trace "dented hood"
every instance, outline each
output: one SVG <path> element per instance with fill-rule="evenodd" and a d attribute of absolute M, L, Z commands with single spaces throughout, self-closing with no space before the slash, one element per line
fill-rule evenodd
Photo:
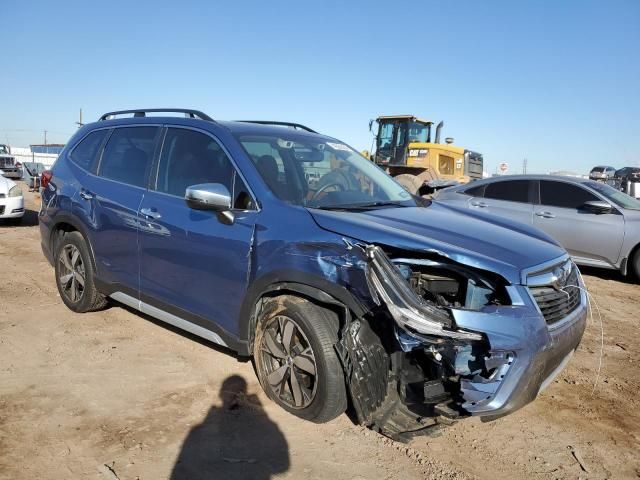
<path fill-rule="evenodd" d="M 532 227 L 500 218 L 463 211 L 434 202 L 428 207 L 408 207 L 386 208 L 362 211 L 333 211 L 310 209 L 310 213 L 321 228 L 364 242 L 418 251 L 436 253 L 463 264 L 500 274 L 511 283 L 520 283 L 520 274 L 522 270 L 562 256 L 567 252 L 544 233 Z"/>

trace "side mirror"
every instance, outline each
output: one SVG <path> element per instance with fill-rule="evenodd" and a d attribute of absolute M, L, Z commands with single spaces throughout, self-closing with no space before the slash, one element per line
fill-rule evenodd
<path fill-rule="evenodd" d="M 231 211 L 231 195 L 229 191 L 224 185 L 216 183 L 207 183 L 194 185 L 187 187 L 185 195 L 185 201 L 190 208 L 197 210 L 208 210 L 218 212 L 229 222 L 233 222 L 234 217 Z"/>
<path fill-rule="evenodd" d="M 600 214 L 610 213 L 613 209 L 611 204 L 605 201 L 598 200 L 596 201 L 588 201 L 583 204 L 582 208 L 593 213 Z"/>
<path fill-rule="evenodd" d="M 371 133 L 372 131 L 372 126 L 374 121 L 372 118 L 369 122 L 369 129 Z"/>

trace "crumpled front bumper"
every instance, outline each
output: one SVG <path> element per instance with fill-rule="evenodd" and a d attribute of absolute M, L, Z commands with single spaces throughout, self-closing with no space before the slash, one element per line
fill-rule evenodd
<path fill-rule="evenodd" d="M 490 346 L 487 366 L 495 369 L 493 375 L 487 379 L 480 376 L 461 380 L 461 392 L 465 401 L 461 407 L 474 416 L 481 416 L 485 420 L 491 420 L 513 412 L 530 402 L 560 373 L 579 344 L 585 329 L 588 309 L 586 295 L 582 290 L 580 305 L 564 319 L 549 327 L 524 286 L 517 286 L 524 305 L 486 308 L 483 312 L 452 310 L 456 324 L 461 328 L 484 333 Z"/>
<path fill-rule="evenodd" d="M 433 351 L 433 338 L 443 341 L 483 345 L 479 350 L 457 350 L 455 360 L 455 373 L 460 375 L 458 405 L 464 412 L 490 420 L 510 413 L 533 401 L 564 367 L 579 344 L 585 329 L 588 307 L 584 286 L 578 272 L 576 284 L 563 288 L 578 288 L 580 302 L 564 317 L 547 323 L 529 288 L 524 284 L 507 286 L 512 305 L 490 305 L 477 309 L 450 308 L 453 323 L 440 319 L 441 315 L 410 290 L 407 283 L 379 248 L 373 247 L 367 251 L 370 261 L 369 280 L 377 302 L 386 304 L 399 329 L 418 334 L 413 336 L 415 343 L 406 350 L 428 348 Z M 548 266 L 555 267 L 569 263 L 568 255 L 542 265 L 547 270 L 534 270 L 536 279 L 556 279 L 547 273 Z M 485 368 L 472 370 L 464 366 L 483 362 Z M 420 335 L 431 338 L 420 345 Z M 523 283 L 528 283 L 525 275 Z"/>

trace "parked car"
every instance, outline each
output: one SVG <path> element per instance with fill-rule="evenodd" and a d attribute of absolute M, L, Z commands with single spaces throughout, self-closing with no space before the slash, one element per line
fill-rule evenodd
<path fill-rule="evenodd" d="M 8 222 L 19 223 L 24 214 L 24 204 L 23 193 L 19 186 L 13 181 L 0 175 L 0 223 L 10 221 Z"/>
<path fill-rule="evenodd" d="M 640 195 L 636 195 L 636 188 L 631 188 L 632 184 L 640 182 L 640 167 L 625 167 L 616 171 L 614 176 L 616 188 L 636 198 Z"/>
<path fill-rule="evenodd" d="M 600 182 L 579 178 L 543 175 L 519 175 L 482 180 L 469 185 L 447 189 L 435 198 L 440 203 L 481 211 L 532 225 L 548 233 L 564 246 L 577 264 L 620 270 L 623 274 L 634 273 L 640 277 L 640 201 Z"/>
<path fill-rule="evenodd" d="M 616 170 L 614 167 L 608 166 L 596 166 L 590 171 L 589 175 L 589 179 L 606 183 L 610 182 L 613 180 Z"/>
<path fill-rule="evenodd" d="M 0 144 L 0 170 L 3 172 L 2 175 L 8 178 L 21 179 L 23 174 L 23 171 L 21 163 L 16 161 L 15 157 L 11 153 L 9 145 Z"/>
<path fill-rule="evenodd" d="M 42 174 L 42 209 L 39 216 L 43 252 L 55 268 L 55 279 L 62 301 L 75 313 L 101 309 L 110 298 L 253 359 L 259 381 L 269 397 L 292 414 L 314 422 L 326 422 L 345 411 L 349 397 L 359 422 L 393 437 L 473 415 L 492 420 L 530 403 L 564 366 L 582 338 L 588 307 L 580 274 L 562 246 L 538 230 L 512 222 L 459 211 L 409 194 L 384 172 L 346 144 L 297 124 L 215 121 L 201 112 L 177 109 L 149 118 L 147 110 L 113 112 L 80 129 L 63 150 L 53 169 Z M 316 182 L 310 172 L 326 171 Z M 171 117 L 172 112 L 185 113 L 189 118 Z"/>

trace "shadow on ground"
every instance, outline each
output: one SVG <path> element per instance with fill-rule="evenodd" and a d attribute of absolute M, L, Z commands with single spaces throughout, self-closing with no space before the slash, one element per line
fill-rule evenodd
<path fill-rule="evenodd" d="M 580 266 L 580 272 L 584 275 L 593 276 L 605 280 L 612 280 L 624 283 L 632 284 L 637 282 L 632 273 L 630 272 L 625 276 L 618 270 L 607 269 L 583 266 Z"/>
<path fill-rule="evenodd" d="M 11 219 L 4 219 L 0 220 L 0 227 L 30 227 L 38 225 L 38 212 L 30 209 L 26 208 L 23 217 L 19 218 Z"/>
<path fill-rule="evenodd" d="M 248 395 L 246 381 L 238 375 L 232 375 L 224 381 L 220 391 L 222 406 L 212 406 L 202 423 L 194 427 L 189 433 L 184 442 L 171 474 L 171 480 L 249 479 L 262 480 L 271 479 L 273 475 L 286 472 L 290 465 L 288 445 L 284 436 L 276 424 L 269 419 L 256 395 Z"/>

